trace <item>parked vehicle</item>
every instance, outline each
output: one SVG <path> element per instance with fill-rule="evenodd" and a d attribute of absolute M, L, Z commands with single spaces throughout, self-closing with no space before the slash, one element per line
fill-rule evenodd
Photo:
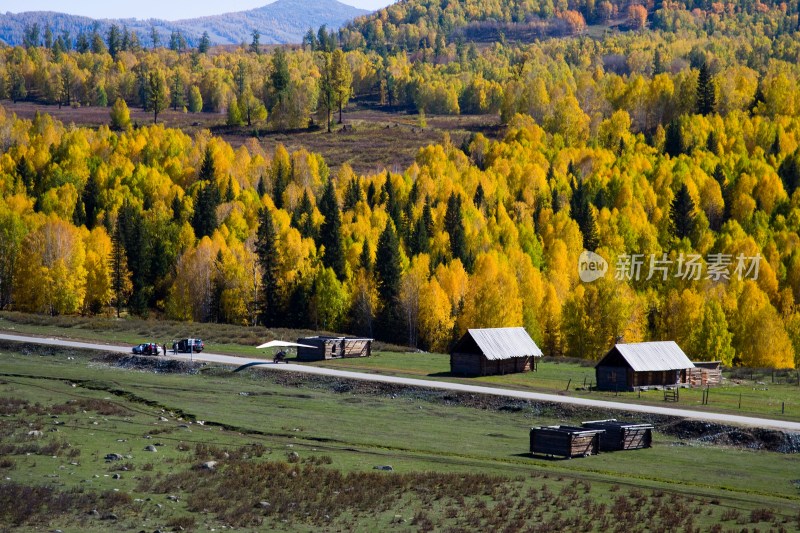
<path fill-rule="evenodd" d="M 200 339 L 182 339 L 173 344 L 173 350 L 180 353 L 189 353 L 193 352 L 196 353 L 201 352 L 204 348 L 204 342 Z"/>
<path fill-rule="evenodd" d="M 163 355 L 163 351 L 159 345 L 155 343 L 142 343 L 132 348 L 132 353 L 139 355 L 152 355 L 154 356 Z"/>

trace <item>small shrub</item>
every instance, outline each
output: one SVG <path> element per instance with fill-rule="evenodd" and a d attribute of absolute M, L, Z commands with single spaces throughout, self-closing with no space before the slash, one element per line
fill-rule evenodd
<path fill-rule="evenodd" d="M 765 508 L 759 508 L 751 511 L 750 516 L 750 523 L 769 522 L 773 520 L 775 516 L 775 512 L 771 509 Z"/>
<path fill-rule="evenodd" d="M 196 519 L 192 516 L 182 516 L 173 518 L 165 524 L 174 531 L 193 531 L 197 526 Z"/>
<path fill-rule="evenodd" d="M 739 519 L 741 515 L 740 511 L 737 509 L 731 508 L 727 509 L 722 513 L 721 518 L 722 521 L 735 521 Z"/>

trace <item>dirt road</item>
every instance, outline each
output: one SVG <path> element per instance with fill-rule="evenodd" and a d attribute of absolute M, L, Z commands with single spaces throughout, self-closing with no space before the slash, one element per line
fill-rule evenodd
<path fill-rule="evenodd" d="M 332 376 L 350 379 L 398 384 L 497 396 L 568 404 L 598 408 L 657 414 L 726 424 L 800 432 L 800 422 L 795 422 L 720 413 L 704 412 L 683 409 L 598 400 L 474 385 L 373 374 L 294 364 L 274 364 L 271 360 L 239 357 L 202 352 L 198 354 L 167 354 L 169 358 L 187 361 L 190 360 L 237 366 L 252 362 L 264 363 L 261 368 L 278 371 L 287 371 Z M 39 344 L 122 353 L 130 353 L 130 346 L 110 345 L 0 333 L 0 339 L 9 341 Z"/>

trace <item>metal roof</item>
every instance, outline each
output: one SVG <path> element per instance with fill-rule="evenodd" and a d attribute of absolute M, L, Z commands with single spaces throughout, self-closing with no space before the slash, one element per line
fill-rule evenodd
<path fill-rule="evenodd" d="M 544 354 L 531 338 L 523 327 L 509 327 L 503 328 L 469 329 L 466 335 L 470 335 L 488 360 L 499 360 L 529 356 L 540 357 Z M 457 344 L 462 344 L 464 339 Z"/>
<path fill-rule="evenodd" d="M 260 345 L 255 348 L 260 349 L 267 348 L 284 347 L 295 347 L 316 348 L 316 346 L 284 341 L 274 340 Z"/>
<path fill-rule="evenodd" d="M 650 342 L 623 344 L 616 344 L 615 348 L 630 365 L 635 372 L 645 371 L 662 371 L 691 368 L 695 368 L 693 364 L 677 344 L 673 341 Z"/>

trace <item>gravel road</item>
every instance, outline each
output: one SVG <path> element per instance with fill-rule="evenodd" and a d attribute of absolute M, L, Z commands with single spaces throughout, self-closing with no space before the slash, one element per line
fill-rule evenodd
<path fill-rule="evenodd" d="M 800 432 L 800 422 L 796 422 L 700 411 L 581 398 L 450 382 L 418 379 L 348 371 L 296 364 L 276 364 L 268 359 L 255 359 L 203 352 L 198 354 L 167 354 L 169 358 L 187 361 L 192 360 L 196 361 L 238 366 L 252 362 L 264 363 L 260 368 L 278 371 L 287 371 L 330 376 L 367 381 L 407 385 L 442 390 L 448 390 L 513 398 L 570 404 L 580 406 L 654 414 L 726 424 Z M 0 333 L 0 339 L 10 341 L 122 353 L 130 353 L 131 348 L 127 346 L 89 343 L 53 338 L 47 338 Z"/>

